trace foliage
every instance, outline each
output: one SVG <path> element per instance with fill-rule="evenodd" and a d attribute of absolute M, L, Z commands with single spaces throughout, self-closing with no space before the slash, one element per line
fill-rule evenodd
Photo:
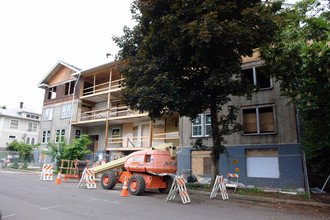
<path fill-rule="evenodd" d="M 77 160 L 82 160 L 85 155 L 90 153 L 90 150 L 86 150 L 87 146 L 87 145 L 91 143 L 91 140 L 88 139 L 88 135 L 87 134 L 83 134 L 85 135 L 81 135 L 79 138 L 75 138 L 72 145 L 69 145 L 64 148 L 63 157 L 63 159 L 72 160 L 79 159 Z"/>
<path fill-rule="evenodd" d="M 56 170 L 59 171 L 59 167 L 61 166 L 61 161 L 62 159 L 69 160 L 82 160 L 85 155 L 90 153 L 90 151 L 86 149 L 88 144 L 92 143 L 91 142 L 88 138 L 88 134 L 84 134 L 79 137 L 80 138 L 75 138 L 72 145 L 67 145 L 65 140 L 62 142 L 57 144 L 53 142 L 49 142 L 47 145 L 47 150 L 46 150 L 42 152 L 52 157 L 52 161 L 53 160 L 55 159 L 56 163 Z"/>
<path fill-rule="evenodd" d="M 67 146 L 65 141 L 57 144 L 52 141 L 50 143 L 49 141 L 46 147 L 46 150 L 41 151 L 45 154 L 51 156 L 51 160 L 54 161 L 55 161 L 55 168 L 58 172 L 61 165 L 61 159 L 65 159 L 63 157 L 64 153 L 64 150 Z"/>
<path fill-rule="evenodd" d="M 27 162 L 28 163 L 34 160 L 32 152 L 38 145 L 34 145 L 26 144 L 25 138 L 21 138 L 23 139 L 19 142 L 17 140 L 13 140 L 10 144 L 6 143 L 7 145 L 7 150 L 12 151 L 17 151 L 19 156 L 19 159 L 17 159 L 21 162 L 23 162 L 26 164 L 23 166 L 27 166 Z"/>
<path fill-rule="evenodd" d="M 275 13 L 281 4 L 277 1 L 269 7 L 257 0 L 241 1 L 199 0 L 193 1 L 171 0 L 135 0 L 132 5 L 133 18 L 137 21 L 137 25 L 132 29 L 125 27 L 123 36 L 113 38 L 120 48 L 117 58 L 125 60 L 124 64 L 119 70 L 125 78 L 126 87 L 122 91 L 121 95 L 124 102 L 133 109 L 148 113 L 152 119 L 159 118 L 165 115 L 171 115 L 177 112 L 181 116 L 187 116 L 193 119 L 200 113 L 210 109 L 213 146 L 212 181 L 218 173 L 219 153 L 224 151 L 223 136 L 232 133 L 229 123 L 222 123 L 219 114 L 223 106 L 227 104 L 233 95 L 239 96 L 251 93 L 253 86 L 243 79 L 241 70 L 242 56 L 251 56 L 256 48 L 268 41 L 272 36 L 276 27 L 274 20 Z M 223 129 L 218 128 L 223 124 Z"/>
<path fill-rule="evenodd" d="M 297 3 L 294 9 L 289 9 L 281 14 L 281 18 L 280 28 L 277 32 L 273 40 L 267 45 L 261 48 L 261 56 L 265 61 L 270 74 L 276 78 L 280 83 L 282 94 L 288 98 L 290 103 L 294 103 L 301 118 L 302 130 L 302 145 L 305 152 L 308 164 L 316 175 L 327 176 L 330 171 L 330 162 L 327 157 L 330 153 L 330 146 L 329 141 L 330 131 L 329 127 L 330 123 L 330 95 L 329 91 L 330 85 L 329 58 L 329 35 L 330 26 L 329 23 L 329 4 L 320 5 L 320 2 L 315 0 L 305 0 Z"/>

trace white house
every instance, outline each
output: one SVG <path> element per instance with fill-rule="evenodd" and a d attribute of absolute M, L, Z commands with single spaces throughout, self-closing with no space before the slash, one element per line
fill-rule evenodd
<path fill-rule="evenodd" d="M 11 143 L 15 139 L 20 142 L 25 137 L 25 142 L 29 144 L 36 144 L 40 142 L 38 137 L 40 128 L 40 120 L 41 114 L 34 110 L 27 108 L 23 106 L 23 102 L 20 102 L 19 108 L 9 109 L 0 109 L 0 150 L 5 150 L 7 147 L 7 143 Z"/>

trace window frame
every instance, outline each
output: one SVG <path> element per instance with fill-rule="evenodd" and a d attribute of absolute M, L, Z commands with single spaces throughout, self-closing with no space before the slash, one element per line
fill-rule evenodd
<path fill-rule="evenodd" d="M 65 134 L 65 129 L 56 129 L 55 138 L 55 143 L 62 143 L 64 142 Z M 64 134 L 62 134 L 63 132 L 64 130 Z"/>
<path fill-rule="evenodd" d="M 10 129 L 19 129 L 19 123 L 20 121 L 16 119 L 11 119 L 10 122 L 10 126 L 9 124 Z M 11 126 L 14 125 L 12 123 L 13 121 L 17 121 L 17 123 L 16 127 Z"/>
<path fill-rule="evenodd" d="M 57 86 L 54 86 L 48 89 L 47 99 L 49 100 L 54 99 L 56 99 L 57 90 Z"/>
<path fill-rule="evenodd" d="M 264 66 L 253 66 L 251 67 L 250 67 L 242 69 L 242 71 L 250 69 L 252 69 L 252 75 L 254 88 L 255 92 L 257 90 L 258 82 L 257 72 L 257 68 L 260 68 Z M 259 91 L 268 90 L 272 89 L 273 87 L 273 81 L 270 76 L 269 79 L 270 83 L 270 87 L 260 88 L 258 88 Z"/>
<path fill-rule="evenodd" d="M 211 115 L 210 114 L 209 112 L 205 113 L 198 114 L 197 118 L 198 117 L 201 117 L 201 123 L 197 125 L 196 124 L 195 126 L 193 121 L 197 119 L 193 119 L 191 122 L 191 136 L 192 138 L 205 137 L 211 137 L 211 133 L 210 135 L 206 134 L 207 128 L 206 130 L 206 126 L 211 126 L 211 123 L 207 123 L 206 118 L 206 117 Z M 194 127 L 201 127 L 201 135 L 194 135 Z"/>
<path fill-rule="evenodd" d="M 73 104 L 65 104 L 67 105 L 63 105 L 61 108 L 61 119 L 69 118 L 71 117 L 72 105 Z M 70 108 L 67 107 L 70 106 Z M 65 109 L 65 111 L 62 110 Z M 69 112 L 68 110 L 69 108 Z"/>
<path fill-rule="evenodd" d="M 37 123 L 32 122 L 28 122 L 28 129 L 26 130 L 31 131 L 37 131 Z"/>
<path fill-rule="evenodd" d="M 52 108 L 48 108 L 46 109 L 45 110 L 44 117 L 44 121 L 51 121 L 53 118 L 53 113 L 54 109 Z"/>
<path fill-rule="evenodd" d="M 268 104 L 264 105 L 259 105 L 251 106 L 241 107 L 241 123 L 243 126 L 242 136 L 261 135 L 268 135 L 277 134 L 277 126 L 276 113 L 276 109 L 275 104 Z M 262 133 L 260 129 L 261 125 L 260 124 L 260 116 L 259 109 L 261 108 L 265 108 L 268 107 L 272 107 L 273 117 L 273 121 L 274 131 Z M 244 115 L 243 111 L 248 109 L 255 109 L 256 111 L 256 118 L 257 132 L 255 133 L 244 133 L 244 128 L 245 130 L 244 123 Z"/>
<path fill-rule="evenodd" d="M 50 130 L 44 130 L 42 133 L 42 143 L 45 144 L 49 143 L 50 139 Z"/>

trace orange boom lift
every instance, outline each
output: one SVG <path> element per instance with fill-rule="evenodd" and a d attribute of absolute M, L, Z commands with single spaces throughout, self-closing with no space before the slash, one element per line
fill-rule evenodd
<path fill-rule="evenodd" d="M 168 193 L 171 187 L 173 180 L 170 174 L 175 174 L 177 170 L 176 148 L 170 143 L 165 143 L 149 149 L 135 152 L 127 156 L 93 168 L 95 174 L 102 173 L 101 182 L 103 189 L 113 189 L 116 183 L 124 183 L 126 178 L 128 181 L 128 192 L 132 195 L 142 195 L 146 189 L 159 189 L 163 193 Z M 111 171 L 118 168 L 121 168 L 125 171 Z"/>

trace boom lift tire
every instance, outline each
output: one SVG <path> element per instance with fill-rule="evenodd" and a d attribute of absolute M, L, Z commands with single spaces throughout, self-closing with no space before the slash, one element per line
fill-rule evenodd
<path fill-rule="evenodd" d="M 111 172 L 107 172 L 103 173 L 102 177 L 101 178 L 101 184 L 103 189 L 113 189 L 116 184 L 117 180 L 117 177 L 115 173 L 110 171 Z"/>
<path fill-rule="evenodd" d="M 164 176 L 163 179 L 165 183 L 166 181 L 166 188 L 159 188 L 159 191 L 164 194 L 168 194 L 172 186 L 173 182 L 173 178 L 170 176 Z"/>
<path fill-rule="evenodd" d="M 129 179 L 128 186 L 128 190 L 131 195 L 142 195 L 144 193 L 145 189 L 145 181 L 143 177 L 143 176 L 136 174 Z"/>

